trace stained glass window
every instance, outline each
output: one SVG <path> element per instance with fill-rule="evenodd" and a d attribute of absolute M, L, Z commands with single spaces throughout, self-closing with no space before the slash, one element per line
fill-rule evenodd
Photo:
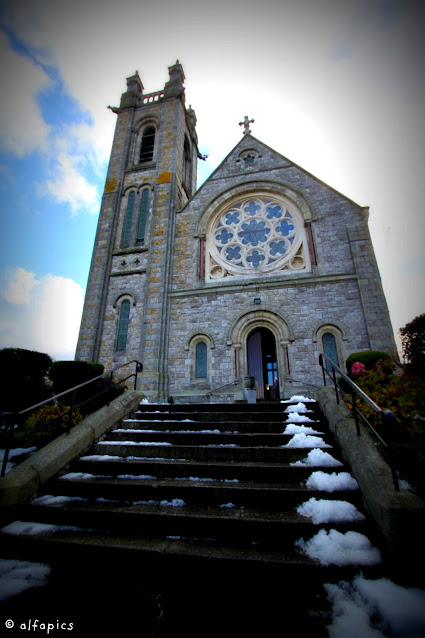
<path fill-rule="evenodd" d="M 145 237 L 145 232 L 149 200 L 149 191 L 145 188 L 142 193 L 140 208 L 139 224 L 138 233 L 138 241 L 140 242 L 144 241 Z"/>
<path fill-rule="evenodd" d="M 128 198 L 126 215 L 124 223 L 124 228 L 123 232 L 122 245 L 124 247 L 129 246 L 133 212 L 135 197 L 135 192 L 133 191 L 129 194 Z"/>
<path fill-rule="evenodd" d="M 130 309 L 130 300 L 124 300 L 121 305 L 120 311 L 120 315 L 118 329 L 117 344 L 116 351 L 124 351 L 126 348 L 128 328 Z"/>
<path fill-rule="evenodd" d="M 331 333 L 327 332 L 322 335 L 323 352 L 339 367 L 339 361 L 337 352 L 337 348 L 335 336 Z M 332 367 L 330 363 L 326 360 L 325 361 L 326 365 L 326 369 L 332 374 Z"/>
<path fill-rule="evenodd" d="M 282 263 L 283 260 L 288 260 L 300 243 L 298 239 L 300 230 L 296 215 L 282 203 L 272 199 L 255 198 L 242 201 L 226 210 L 216 220 L 212 228 L 212 238 L 215 252 L 223 262 L 239 269 L 256 269 Z"/>
<path fill-rule="evenodd" d="M 201 341 L 196 344 L 195 355 L 195 378 L 207 378 L 207 346 L 205 342 Z"/>

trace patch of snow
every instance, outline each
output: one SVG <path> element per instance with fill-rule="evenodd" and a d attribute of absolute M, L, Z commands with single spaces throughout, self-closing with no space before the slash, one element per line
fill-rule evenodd
<path fill-rule="evenodd" d="M 47 584 L 47 577 L 52 569 L 47 564 L 7 559 L 0 559 L 0 601 L 3 601 L 33 587 L 43 586 Z"/>
<path fill-rule="evenodd" d="M 288 406 L 285 410 L 285 414 L 287 412 L 302 413 L 306 413 L 307 411 L 311 412 L 306 406 L 304 403 L 300 402 L 299 403 L 292 405 Z"/>
<path fill-rule="evenodd" d="M 299 412 L 289 412 L 287 415 L 286 423 L 315 423 L 316 421 L 307 416 L 302 416 L 304 415 L 297 413 Z"/>
<path fill-rule="evenodd" d="M 404 479 L 399 479 L 399 487 L 401 490 L 414 491 L 414 488 L 410 485 L 408 481 Z"/>
<path fill-rule="evenodd" d="M 100 455 L 92 455 L 84 456 L 80 457 L 80 460 L 95 461 L 104 461 L 117 460 L 121 460 L 124 458 L 128 458 L 126 457 L 117 456 L 111 455 L 104 454 Z"/>
<path fill-rule="evenodd" d="M 58 526 L 50 524 L 44 524 L 36 522 L 31 522 L 15 521 L 0 529 L 0 532 L 12 535 L 28 535 L 47 534 L 58 531 L 79 531 L 82 529 L 74 526 Z"/>
<path fill-rule="evenodd" d="M 73 496 L 64 496 L 43 495 L 45 496 L 38 497 L 32 500 L 32 503 L 38 505 L 58 505 L 70 502 L 86 502 L 89 500 L 83 497 Z"/>
<path fill-rule="evenodd" d="M 119 445 L 124 446 L 122 445 L 144 446 L 171 446 L 172 444 L 168 442 L 146 442 L 124 441 L 100 441 L 96 444 L 101 445 Z"/>
<path fill-rule="evenodd" d="M 210 444 L 206 446 L 209 447 L 240 447 L 239 445 L 235 444 Z"/>
<path fill-rule="evenodd" d="M 324 452 L 319 448 L 315 448 L 308 453 L 307 457 L 302 460 L 290 463 L 291 466 L 310 466 L 335 467 L 344 465 L 340 461 L 336 460 L 330 453 Z"/>
<path fill-rule="evenodd" d="M 119 479 L 124 479 L 145 480 L 156 480 L 158 477 L 151 475 L 139 475 L 127 474 L 123 474 L 116 477 Z"/>
<path fill-rule="evenodd" d="M 287 425 L 283 434 L 294 434 L 298 433 L 311 434 L 325 434 L 310 427 L 302 425 L 297 425 L 292 423 Z"/>
<path fill-rule="evenodd" d="M 340 566 L 351 565 L 375 565 L 381 563 L 381 555 L 378 549 L 372 546 L 368 538 L 362 534 L 352 531 L 347 532 L 343 534 L 333 529 L 328 532 L 322 528 L 319 532 L 308 541 L 301 538 L 294 543 L 298 547 L 311 558 L 319 560 L 322 565 L 336 565 Z"/>
<path fill-rule="evenodd" d="M 314 524 L 354 521 L 360 521 L 365 520 L 365 516 L 352 504 L 346 501 L 317 499 L 313 497 L 295 509 L 301 515 L 311 519 Z"/>
<path fill-rule="evenodd" d="M 160 500 L 160 505 L 163 506 L 185 506 L 186 504 L 183 500 L 178 498 L 175 498 L 170 501 L 165 500 L 161 501 Z"/>
<path fill-rule="evenodd" d="M 338 584 L 323 584 L 329 599 L 333 604 L 333 622 L 328 628 L 330 638 L 383 638 L 389 635 L 399 638 L 418 638 L 425 635 L 425 591 L 413 588 L 404 588 L 387 579 L 369 580 L 357 575 L 351 583 L 343 581 Z"/>
<path fill-rule="evenodd" d="M 10 448 L 8 456 L 8 460 L 6 464 L 5 474 L 15 467 L 17 465 L 11 459 L 25 454 L 29 456 L 37 450 L 36 446 L 25 448 Z M 2 466 L 5 454 L 5 449 L 0 449 L 0 469 Z"/>
<path fill-rule="evenodd" d="M 316 402 L 316 400 L 300 395 L 295 395 L 290 398 L 291 399 L 286 400 L 282 400 L 281 403 L 289 403 L 297 401 L 298 402 Z"/>
<path fill-rule="evenodd" d="M 331 492 L 339 490 L 355 490 L 359 488 L 357 481 L 347 472 L 334 473 L 329 474 L 321 471 L 317 471 L 312 473 L 306 483 L 306 487 L 309 489 L 313 489 Z"/>
<path fill-rule="evenodd" d="M 187 478 L 178 478 L 175 480 L 185 480 L 203 482 L 214 482 L 218 479 L 211 478 L 197 477 L 191 476 L 186 479 Z"/>
<path fill-rule="evenodd" d="M 61 476 L 61 479 L 70 480 L 80 479 L 85 480 L 93 479 L 106 478 L 112 478 L 111 476 L 103 475 L 95 475 L 90 473 L 76 472 L 71 472 Z"/>
<path fill-rule="evenodd" d="M 215 429 L 213 430 L 179 430 L 176 432 L 181 433 L 187 433 L 196 434 L 201 433 L 216 434 L 220 434 L 220 430 L 219 429 Z"/>
<path fill-rule="evenodd" d="M 294 435 L 291 439 L 286 445 L 282 445 L 281 447 L 294 448 L 331 448 L 331 446 L 325 443 L 322 438 L 317 436 L 307 435 L 303 433 L 299 433 Z"/>
<path fill-rule="evenodd" d="M 134 433 L 138 434 L 145 433 L 164 433 L 164 431 L 162 430 L 144 429 L 138 428 L 140 429 L 126 428 L 120 428 L 112 430 L 115 433 Z"/>

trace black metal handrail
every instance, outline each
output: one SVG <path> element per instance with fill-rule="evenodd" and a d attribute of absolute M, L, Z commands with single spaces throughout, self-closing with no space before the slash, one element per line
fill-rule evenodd
<path fill-rule="evenodd" d="M 395 414 L 390 410 L 383 409 L 379 406 L 358 386 L 353 382 L 347 374 L 340 369 L 330 357 L 323 353 L 319 354 L 319 363 L 322 369 L 324 385 L 326 386 L 326 374 L 331 379 L 334 386 L 337 403 L 340 404 L 339 394 L 343 395 L 352 407 L 356 425 L 357 435 L 361 435 L 359 420 L 360 418 L 369 428 L 369 429 L 387 451 L 388 461 L 391 471 L 395 490 L 399 492 L 399 483 L 396 471 L 394 466 L 391 445 L 389 440 L 385 441 L 358 408 L 356 404 L 357 396 L 366 403 L 379 415 L 383 422 L 391 426 L 397 421 Z M 351 389 L 351 397 L 347 394 L 337 381 L 336 372 Z M 324 364 L 324 359 L 328 363 L 333 372 L 329 371 L 327 365 Z"/>
<path fill-rule="evenodd" d="M 215 392 L 219 392 L 217 391 L 222 390 L 225 388 L 232 386 L 236 387 L 237 386 L 241 383 L 241 379 L 239 378 L 232 382 L 218 387 L 214 389 L 207 392 L 205 396 L 210 396 Z"/>
<path fill-rule="evenodd" d="M 65 434 L 70 434 L 72 418 L 74 410 L 83 406 L 110 391 L 113 386 L 118 386 L 134 376 L 134 388 L 136 391 L 138 373 L 143 371 L 143 364 L 137 360 L 132 360 L 121 365 L 110 372 L 108 376 L 109 380 L 109 386 L 77 404 L 75 404 L 76 391 L 81 388 L 106 377 L 103 374 L 64 391 L 25 409 L 18 412 L 4 412 L 0 414 L 2 421 L 9 421 L 6 433 L 6 443 L 0 477 L 4 477 L 11 447 L 10 443 L 16 423 L 23 415 L 51 402 L 56 402 L 59 398 L 72 393 L 69 408 L 57 416 L 44 422 L 38 426 L 37 430 L 42 428 L 48 423 L 52 423 L 59 419 L 63 419 L 66 414 L 69 414 L 68 426 Z M 136 363 L 135 372 L 117 381 L 112 380 L 114 373 L 132 363 Z"/>

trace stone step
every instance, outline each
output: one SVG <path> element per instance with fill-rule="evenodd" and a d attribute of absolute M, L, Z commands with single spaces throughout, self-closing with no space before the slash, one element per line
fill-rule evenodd
<path fill-rule="evenodd" d="M 288 414 L 283 411 L 275 412 L 255 412 L 251 411 L 241 412 L 179 412 L 175 412 L 163 411 L 159 412 L 137 411 L 133 413 L 132 418 L 137 420 L 159 422 L 163 420 L 167 420 L 187 422 L 203 422 L 207 421 L 214 422 L 284 422 L 288 420 Z M 314 420 L 319 418 L 316 411 L 306 412 L 305 416 Z"/>
<path fill-rule="evenodd" d="M 308 539 L 318 531 L 318 527 L 312 524 L 311 520 L 298 514 L 295 510 L 289 511 L 260 510 L 247 508 L 190 507 L 135 505 L 99 502 L 89 503 L 79 501 L 51 504 L 54 499 L 50 499 L 49 504 L 34 504 L 24 509 L 16 511 L 17 520 L 26 523 L 36 522 L 47 525 L 74 527 L 75 535 L 92 534 L 95 529 L 96 533 L 117 534 L 130 538 L 164 538 L 202 540 L 208 540 L 210 544 L 218 542 L 229 547 L 251 545 L 258 549 L 275 547 L 290 553 L 295 551 L 295 541 L 301 537 Z M 368 526 L 365 521 L 340 523 L 338 527 L 340 532 L 355 531 L 362 533 L 368 533 Z M 320 524 L 320 528 L 328 531 L 334 527 L 335 523 Z M 3 540 L 7 537 L 3 534 Z"/>
<path fill-rule="evenodd" d="M 181 478 L 198 477 L 202 479 L 213 479 L 218 481 L 235 480 L 250 482 L 275 483 L 299 483 L 306 480 L 314 470 L 329 473 L 348 470 L 345 466 L 336 467 L 328 467 L 292 466 L 287 463 L 252 463 L 234 462 L 230 463 L 185 461 L 137 459 L 131 459 L 119 457 L 113 458 L 103 455 L 83 457 L 72 464 L 73 472 L 79 472 L 113 476 L 124 474 L 141 475 L 150 475 L 159 479 L 168 478 Z"/>
<path fill-rule="evenodd" d="M 294 434 L 272 433 L 254 433 L 246 434 L 227 432 L 224 433 L 220 432 L 180 432 L 176 431 L 172 432 L 129 429 L 115 429 L 107 435 L 105 441 L 110 441 L 125 442 L 129 441 L 140 442 L 158 442 L 169 443 L 172 445 L 212 446 L 229 445 L 236 445 L 240 447 L 279 447 L 286 446 L 291 440 Z M 330 435 L 322 433 L 312 436 L 320 436 L 326 442 L 327 438 L 331 439 Z"/>
<path fill-rule="evenodd" d="M 190 413 L 197 412 L 202 412 L 211 414 L 226 413 L 224 412 L 233 413 L 282 413 L 288 408 L 296 405 L 300 402 L 297 400 L 294 401 L 276 402 L 258 402 L 255 404 L 231 403 L 217 403 L 211 404 L 207 403 L 181 404 L 157 404 L 139 403 L 138 412 L 150 412 L 157 413 L 166 412 L 176 414 L 186 412 Z M 316 401 L 304 402 L 308 410 L 319 411 L 320 409 Z"/>
<path fill-rule="evenodd" d="M 276 421 L 221 421 L 217 420 L 201 421 L 185 420 L 185 421 L 165 419 L 159 420 L 144 420 L 132 418 L 121 422 L 117 429 L 136 429 L 141 431 L 145 430 L 187 432 L 198 432 L 209 431 L 227 433 L 235 432 L 243 434 L 252 433 L 264 434 L 267 433 L 283 433 L 288 423 L 282 420 Z M 324 421 L 316 420 L 312 422 L 300 423 L 297 425 L 303 425 L 319 431 L 328 431 L 327 425 Z"/>
<path fill-rule="evenodd" d="M 171 502 L 177 499 L 189 506 L 217 506 L 231 504 L 237 507 L 244 507 L 285 511 L 291 510 L 311 498 L 333 500 L 346 500 L 361 508 L 361 498 L 359 490 L 339 490 L 331 492 L 325 492 L 321 490 L 307 489 L 304 485 L 264 483 L 256 483 L 212 482 L 185 480 L 112 478 L 93 475 L 81 475 L 71 473 L 45 486 L 49 494 L 81 497 L 94 500 L 101 498 L 126 502 Z"/>
<path fill-rule="evenodd" d="M 306 458 L 313 447 L 285 447 L 293 435 L 283 435 L 287 420 L 286 403 L 248 405 L 141 405 L 137 411 L 63 470 L 62 474 L 46 484 L 36 500 L 11 512 L 11 522 L 38 523 L 37 534 L 0 534 L 3 551 L 9 557 L 51 565 L 59 588 L 79 582 L 82 569 L 85 583 L 93 573 L 93 587 L 87 587 L 88 596 L 104 582 L 120 591 L 127 582 L 132 590 L 140 583 L 158 583 L 158 591 L 163 594 L 165 585 L 173 583 L 173 601 L 185 582 L 192 601 L 198 594 L 204 598 L 208 584 L 214 583 L 211 592 L 222 592 L 230 584 L 232 635 L 253 627 L 234 617 L 234 597 L 238 596 L 237 611 L 246 621 L 251 606 L 264 605 L 257 616 L 256 635 L 262 635 L 264 627 L 259 618 L 265 608 L 287 628 L 287 616 L 299 621 L 293 626 L 299 631 L 304 611 L 312 608 L 312 598 L 306 607 L 298 606 L 299 597 L 315 596 L 324 582 L 350 581 L 358 571 L 358 566 L 343 567 L 323 565 L 297 549 L 296 540 L 313 538 L 319 530 L 358 531 L 374 541 L 367 521 L 317 524 L 297 513 L 296 508 L 311 499 L 350 502 L 362 513 L 360 490 L 337 490 L 330 492 L 306 488 L 305 482 L 315 470 L 328 473 L 347 471 L 346 465 L 331 467 L 290 465 Z M 340 461 L 340 455 L 315 403 L 308 403 L 308 416 L 315 421 L 304 425 L 319 431 L 324 444 L 322 450 Z M 191 635 L 205 636 L 215 610 L 197 599 L 200 612 L 197 627 L 193 626 Z M 186 629 L 186 619 L 198 616 L 181 600 L 181 615 L 170 615 L 170 629 Z M 272 595 L 276 581 L 282 584 L 288 604 L 284 617 L 281 612 L 282 597 Z M 381 577 L 380 565 L 362 568 L 364 576 Z M 221 618 L 211 635 L 224 631 Z M 49 533 L 39 525 L 55 526 Z M 138 597 L 130 599 L 139 611 Z M 154 633 L 158 626 L 156 617 L 152 625 Z M 322 636 L 310 627 L 310 635 Z M 50 502 L 39 497 L 51 495 Z"/>
<path fill-rule="evenodd" d="M 222 445 L 172 445 L 171 443 L 154 441 L 148 442 L 143 441 L 128 443 L 121 441 L 104 440 L 94 445 L 90 454 L 103 454 L 115 456 L 165 459 L 229 462 L 263 462 L 288 463 L 300 460 L 306 457 L 312 448 L 270 447 L 240 446 L 236 444 Z M 333 452 L 333 448 L 321 448 L 326 452 Z"/>
<path fill-rule="evenodd" d="M 5 552 L 16 559 L 46 563 L 55 567 L 59 565 L 63 568 L 76 566 L 94 569 L 97 563 L 107 565 L 109 570 L 124 563 L 132 570 L 139 570 L 140 577 L 146 578 L 151 570 L 181 569 L 186 574 L 192 570 L 218 570 L 217 577 L 225 569 L 230 569 L 240 577 L 244 570 L 248 578 L 252 579 L 259 574 L 292 580 L 292 586 L 309 587 L 313 582 L 318 583 L 352 579 L 359 570 L 354 566 L 343 567 L 323 565 L 303 554 L 296 548 L 271 549 L 264 545 L 230 546 L 214 541 L 189 538 L 161 538 L 149 537 L 145 538 L 125 536 L 121 533 L 82 532 L 58 530 L 54 533 L 29 536 L 15 536 L 3 534 Z M 379 577 L 381 570 L 380 565 L 361 568 L 365 577 Z"/>

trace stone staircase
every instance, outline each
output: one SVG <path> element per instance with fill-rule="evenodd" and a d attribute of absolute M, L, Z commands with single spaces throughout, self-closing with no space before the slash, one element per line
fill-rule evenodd
<path fill-rule="evenodd" d="M 49 586 L 26 596 L 25 609 L 49 603 L 49 608 L 70 618 L 70 603 L 79 626 L 120 630 L 123 635 L 169 636 L 179 634 L 203 636 L 243 631 L 247 636 L 268 633 L 278 625 L 287 633 L 290 627 L 313 636 L 326 636 L 327 615 L 323 583 L 353 579 L 359 567 L 324 565 L 302 552 L 295 541 L 313 537 L 319 529 L 362 532 L 374 543 L 374 531 L 367 520 L 316 524 L 295 510 L 311 498 L 350 502 L 362 512 L 361 493 L 354 489 L 327 491 L 308 488 L 305 484 L 313 472 L 333 473 L 350 471 L 343 464 L 336 467 L 302 464 L 313 447 L 294 447 L 293 434 L 284 433 L 289 409 L 300 402 L 296 399 L 291 403 L 260 404 L 168 405 L 140 404 L 139 410 L 117 426 L 53 480 L 30 503 L 10 511 L 1 528 L 2 557 L 46 563 L 53 568 Z M 305 402 L 307 422 L 318 433 L 326 452 L 341 461 L 332 438 L 315 402 Z M 364 575 L 381 576 L 380 565 L 361 569 Z M 313 439 L 306 439 L 304 445 L 313 445 Z M 23 606 L 21 600 L 7 604 Z M 133 633 L 135 624 L 141 632 Z"/>

